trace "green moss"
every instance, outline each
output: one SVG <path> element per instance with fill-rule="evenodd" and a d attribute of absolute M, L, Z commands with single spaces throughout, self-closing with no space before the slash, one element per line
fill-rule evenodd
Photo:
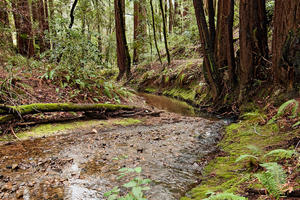
<path fill-rule="evenodd" d="M 174 89 L 164 91 L 163 94 L 169 96 L 181 99 L 181 100 L 190 101 L 194 101 L 195 97 L 195 91 L 193 90 L 189 90 L 181 88 L 172 88 Z"/>
<path fill-rule="evenodd" d="M 144 89 L 144 92 L 151 93 L 155 93 L 159 90 L 158 89 L 154 88 L 149 88 L 151 87 Z"/>
<path fill-rule="evenodd" d="M 59 134 L 63 134 L 72 132 L 76 132 L 77 129 L 79 133 L 81 130 L 87 130 L 95 128 L 108 127 L 116 125 L 128 126 L 131 125 L 141 123 L 141 120 L 131 118 L 127 118 L 125 119 L 121 119 L 101 120 L 79 121 L 75 122 L 63 123 L 57 123 L 51 124 L 39 125 L 29 130 L 17 133 L 16 135 L 21 139 L 27 139 L 31 137 L 40 137 L 54 135 Z M 1 136 L 0 141 L 9 141 L 13 139 L 15 139 L 10 136 Z"/>
<path fill-rule="evenodd" d="M 125 126 L 133 125 L 134 124 L 138 124 L 142 122 L 141 120 L 130 118 L 126 118 L 128 119 L 123 119 L 118 121 L 114 121 L 114 122 L 113 124 Z"/>
<path fill-rule="evenodd" d="M 266 116 L 256 111 L 255 117 L 251 117 L 237 123 L 233 123 L 225 128 L 225 135 L 219 146 L 225 153 L 211 161 L 204 169 L 201 185 L 193 189 L 189 193 L 190 199 L 201 199 L 206 198 L 209 191 L 216 192 L 223 192 L 238 193 L 243 192 L 245 186 L 251 188 L 260 189 L 263 187 L 257 182 L 253 182 L 250 173 L 250 169 L 246 167 L 244 163 L 236 163 L 235 161 L 240 155 L 247 154 L 253 154 L 252 150 L 246 146 L 253 145 L 262 150 L 262 155 L 264 155 L 266 147 L 280 144 L 284 141 L 297 136 L 297 131 L 285 132 L 280 132 L 278 127 L 276 124 L 260 126 L 258 124 L 261 119 Z M 184 198 L 180 199 L 184 200 Z"/>

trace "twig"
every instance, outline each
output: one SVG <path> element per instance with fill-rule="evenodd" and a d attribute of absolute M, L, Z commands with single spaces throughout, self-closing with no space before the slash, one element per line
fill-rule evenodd
<path fill-rule="evenodd" d="M 300 140 L 299 140 L 295 148 L 296 149 L 297 149 L 300 143 Z"/>
<path fill-rule="evenodd" d="M 11 133 L 14 135 L 17 140 L 21 140 L 15 133 L 12 126 L 10 126 Z"/>

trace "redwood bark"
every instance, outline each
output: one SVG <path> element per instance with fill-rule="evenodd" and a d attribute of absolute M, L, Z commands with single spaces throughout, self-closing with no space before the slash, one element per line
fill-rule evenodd
<path fill-rule="evenodd" d="M 32 31 L 32 25 L 31 21 L 29 5 L 27 0 L 13 0 L 12 3 L 12 7 L 14 8 L 13 12 L 17 34 L 17 46 L 18 52 L 22 55 L 30 57 L 34 56 L 33 36 Z"/>
<path fill-rule="evenodd" d="M 140 56 L 145 50 L 144 46 L 145 38 L 147 33 L 146 21 L 146 13 L 145 2 L 143 1 L 138 1 L 140 2 L 135 1 L 134 4 L 134 40 L 133 59 L 133 63 L 137 64 L 138 63 L 139 63 Z"/>
<path fill-rule="evenodd" d="M 249 87 L 253 81 L 257 74 L 257 70 L 261 67 L 265 67 L 265 59 L 268 58 L 268 51 L 267 28 L 266 23 L 267 23 L 265 7 L 265 0 L 240 0 L 240 64 L 240 71 L 239 75 L 240 85 L 240 92 L 239 101 L 242 101 L 247 91 L 247 87 Z"/>
<path fill-rule="evenodd" d="M 274 24 L 273 38 L 272 45 L 272 63 L 275 83 L 279 83 L 289 89 L 292 89 L 295 83 L 300 83 L 300 57 L 299 59 L 300 45 L 300 0 L 276 0 L 275 3 L 274 20 L 273 24 Z"/>
<path fill-rule="evenodd" d="M 10 28 L 8 14 L 7 9 L 7 5 L 6 1 L 0 1 L 0 29 L 5 29 L 6 29 Z M 6 43 L 9 42 L 9 44 L 12 44 L 12 38 L 9 30 L 2 31 L 2 30 L 0 32 L 0 40 L 1 40 Z"/>
<path fill-rule="evenodd" d="M 193 0 L 198 28 L 200 36 L 201 46 L 204 53 L 204 62 L 203 62 L 207 75 L 207 82 L 209 85 L 211 89 L 211 93 L 213 100 L 217 100 L 219 97 L 221 89 L 221 81 L 220 79 L 218 70 L 216 68 L 214 54 L 214 49 L 213 45 L 214 43 L 211 39 L 211 34 L 210 36 L 209 30 L 205 17 L 203 6 L 203 1 L 201 0 Z"/>
<path fill-rule="evenodd" d="M 128 80 L 129 79 L 131 75 L 130 68 L 131 62 L 125 33 L 125 23 L 124 12 L 123 8 L 122 3 L 123 0 L 114 0 L 115 16 L 116 35 L 117 45 L 117 59 L 119 71 L 119 76 L 118 74 L 117 80 L 119 80 L 124 76 L 125 72 Z"/>
<path fill-rule="evenodd" d="M 219 0 L 218 3 L 217 27 L 216 34 L 215 51 L 216 65 L 219 70 L 227 66 L 227 69 L 223 72 L 228 75 L 228 77 L 225 75 L 223 79 L 230 84 L 229 89 L 237 82 L 234 51 L 233 40 L 233 28 L 234 6 L 234 0 Z"/>

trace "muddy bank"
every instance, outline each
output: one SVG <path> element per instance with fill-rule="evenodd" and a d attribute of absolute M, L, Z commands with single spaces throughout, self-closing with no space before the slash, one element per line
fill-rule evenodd
<path fill-rule="evenodd" d="M 215 145 L 221 138 L 222 121 L 212 121 L 199 118 L 183 117 L 175 114 L 165 113 L 160 117 L 143 119 L 143 124 L 126 127 L 116 126 L 109 128 L 98 128 L 92 131 L 82 131 L 68 134 L 4 144 L 0 145 L 0 183 L 0 199 L 68 199 L 72 200 L 87 199 L 103 199 L 103 193 L 124 182 L 117 179 L 119 169 L 125 167 L 143 167 L 142 176 L 152 179 L 151 189 L 147 194 L 148 199 L 177 199 L 197 183 L 199 175 L 205 162 L 199 162 L 199 155 L 204 156 L 215 150 Z"/>

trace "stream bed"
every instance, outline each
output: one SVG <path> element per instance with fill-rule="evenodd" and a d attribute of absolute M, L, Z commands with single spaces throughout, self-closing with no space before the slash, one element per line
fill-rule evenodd
<path fill-rule="evenodd" d="M 104 199 L 103 194 L 116 186 L 121 186 L 136 176 L 136 174 L 130 174 L 121 179 L 117 179 L 120 174 L 119 169 L 141 167 L 142 171 L 140 176 L 151 179 L 150 190 L 145 193 L 148 200 L 174 200 L 178 199 L 199 183 L 199 176 L 206 163 L 205 157 L 216 150 L 216 145 L 222 137 L 222 128 L 226 121 L 221 120 L 211 120 L 198 117 L 187 105 L 169 98 L 159 97 L 155 100 L 151 97 L 144 97 L 150 106 L 175 112 L 172 108 L 179 111 L 177 113 L 165 112 L 158 117 L 147 117 L 140 119 L 142 123 L 137 125 L 125 126 L 120 125 L 103 128 L 98 128 L 73 131 L 67 134 L 38 138 L 34 138 L 22 141 L 4 143 L 0 145 L 0 199 L 22 199 L 26 200 L 37 199 L 97 200 Z M 160 99 L 171 108 L 151 103 L 151 99 L 157 103 Z"/>

